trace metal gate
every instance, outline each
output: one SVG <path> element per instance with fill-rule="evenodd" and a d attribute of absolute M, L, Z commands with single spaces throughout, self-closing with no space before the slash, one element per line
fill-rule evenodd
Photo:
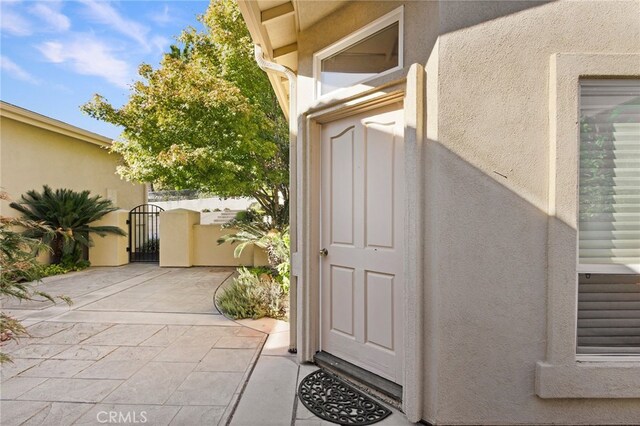
<path fill-rule="evenodd" d="M 136 207 L 129 212 L 129 219 L 127 222 L 129 226 L 129 245 L 128 249 L 130 262 L 138 262 L 159 263 L 159 258 L 160 243 L 159 234 L 159 213 L 165 210 L 158 206 L 150 204 L 144 204 Z"/>

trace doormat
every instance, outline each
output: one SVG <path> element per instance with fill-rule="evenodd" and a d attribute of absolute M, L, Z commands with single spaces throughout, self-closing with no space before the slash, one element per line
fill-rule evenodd
<path fill-rule="evenodd" d="M 299 385 L 298 394 L 300 401 L 315 415 L 330 422 L 342 425 L 369 425 L 379 422 L 390 415 L 391 411 L 336 376 L 323 370 L 317 370 L 304 378 Z"/>

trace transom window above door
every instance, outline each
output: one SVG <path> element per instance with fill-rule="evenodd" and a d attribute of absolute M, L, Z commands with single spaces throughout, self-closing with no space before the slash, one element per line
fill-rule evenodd
<path fill-rule="evenodd" d="M 400 7 L 363 28 L 328 47 L 314 54 L 314 76 L 316 84 L 316 99 L 336 90 L 365 82 L 371 78 L 403 68 L 403 8 Z"/>

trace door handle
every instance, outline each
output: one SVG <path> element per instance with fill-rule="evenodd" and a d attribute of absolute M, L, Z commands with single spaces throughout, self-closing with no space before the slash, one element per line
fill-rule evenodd
<path fill-rule="evenodd" d="M 319 256 L 326 257 L 328 254 L 328 250 L 326 248 L 322 248 L 324 249 L 321 249 L 319 253 L 321 255 Z"/>

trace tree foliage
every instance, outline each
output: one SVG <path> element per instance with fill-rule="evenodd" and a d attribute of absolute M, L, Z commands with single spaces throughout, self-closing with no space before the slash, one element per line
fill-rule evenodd
<path fill-rule="evenodd" d="M 193 189 L 202 190 L 224 197 L 251 196 L 259 202 L 276 227 L 283 228 L 288 222 L 288 137 L 286 121 L 265 73 L 255 64 L 251 38 L 235 2 L 231 0 L 213 0 L 205 14 L 199 17 L 205 31 L 188 28 L 178 37 L 178 44 L 165 54 L 158 69 L 143 63 L 139 68 L 140 80 L 132 85 L 128 103 L 117 109 L 99 94 L 81 108 L 91 116 L 125 128 L 119 140 L 114 143 L 113 150 L 123 155 L 124 163 L 117 171 L 126 179 L 153 183 L 168 189 Z"/>

